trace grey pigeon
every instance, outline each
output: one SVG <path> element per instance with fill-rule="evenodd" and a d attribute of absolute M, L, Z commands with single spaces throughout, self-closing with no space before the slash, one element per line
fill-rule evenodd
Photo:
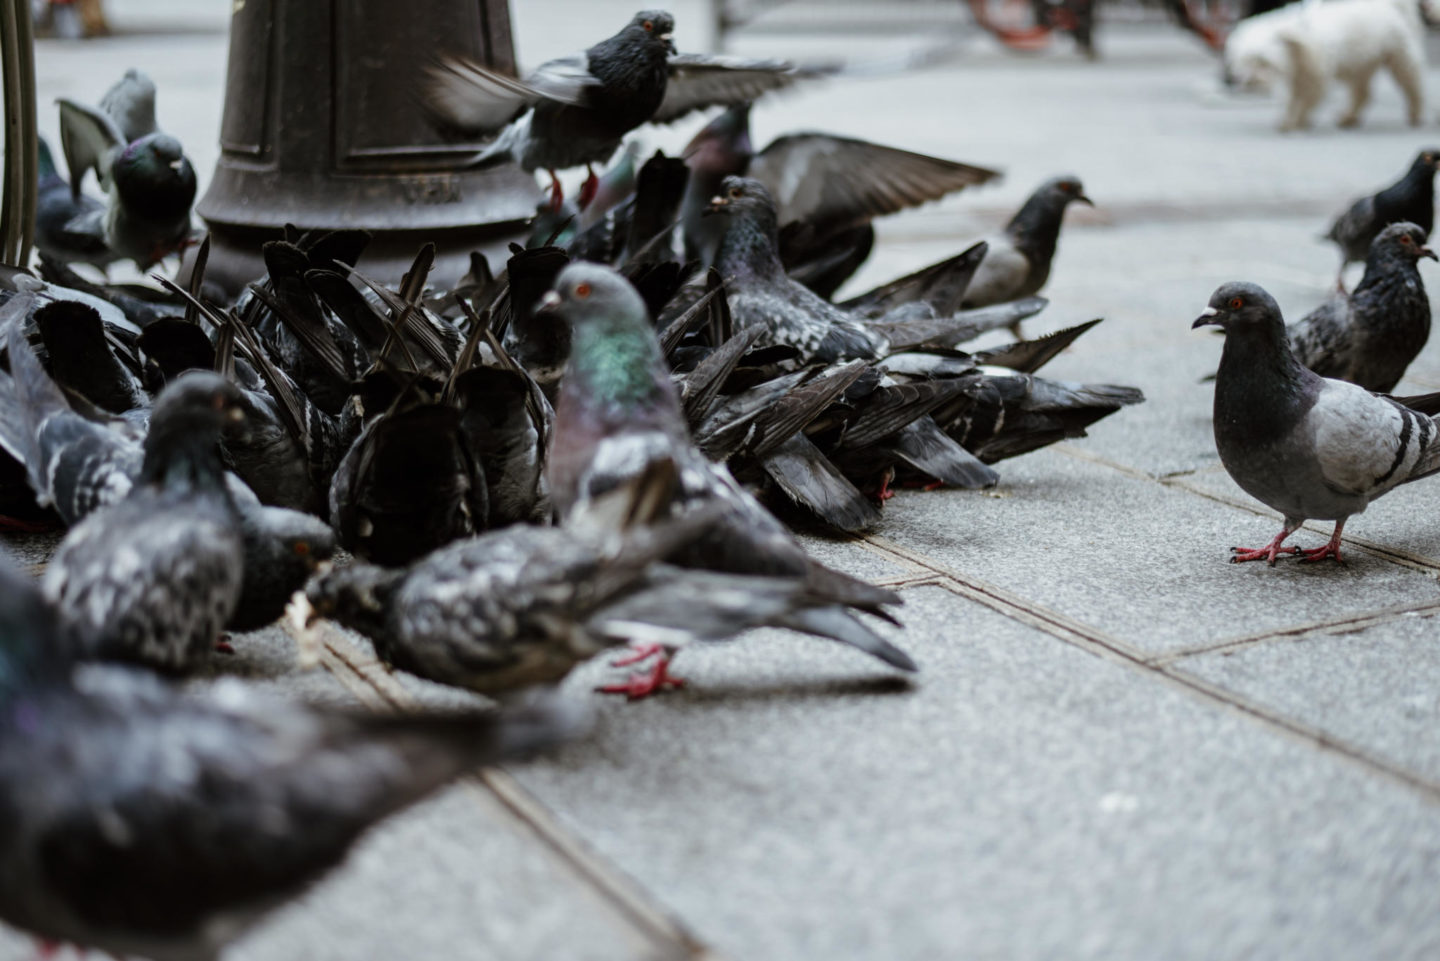
<path fill-rule="evenodd" d="M 1060 176 L 1045 182 L 1027 200 L 1000 235 L 987 239 L 988 251 L 966 292 L 964 306 L 981 307 L 1015 300 L 1038 293 L 1048 280 L 1065 211 L 1074 201 L 1093 207 L 1077 176 Z"/>
<path fill-rule="evenodd" d="M 1216 444 L 1223 465 L 1242 490 L 1283 514 L 1284 528 L 1267 546 L 1257 549 L 1233 548 L 1232 563 L 1264 559 L 1273 565 L 1279 553 L 1294 553 L 1314 562 L 1330 556 L 1340 561 L 1341 534 L 1349 516 L 1364 511 L 1369 502 L 1401 484 L 1430 475 L 1440 468 L 1440 444 L 1436 444 L 1437 426 L 1433 418 L 1347 382 L 1322 377 L 1300 364 L 1289 348 L 1280 308 L 1268 293 L 1253 283 L 1229 283 L 1219 288 L 1193 326 L 1221 326 L 1226 339 L 1216 378 L 1213 421 Z M 1334 534 L 1325 546 L 1306 551 L 1281 545 L 1306 519 L 1334 520 Z"/>
<path fill-rule="evenodd" d="M 1425 243 L 1427 232 L 1416 224 L 1401 222 L 1386 227 L 1373 241 L 1362 280 L 1352 293 L 1336 292 L 1325 303 L 1288 328 L 1291 348 L 1299 361 L 1319 375 L 1348 381 L 1375 392 L 1390 393 L 1428 341 L 1431 319 L 1430 303 L 1417 265 L 1420 258 L 1440 259 Z"/>
<path fill-rule="evenodd" d="M 430 71 L 429 108 L 443 126 L 468 134 L 499 134 L 477 158 L 477 164 L 513 158 L 526 172 L 544 168 L 553 174 L 552 203 L 557 210 L 562 198 L 554 170 L 605 161 L 615 152 L 625 134 L 646 122 L 669 123 L 692 111 L 714 105 L 753 100 L 765 92 L 793 84 L 802 74 L 788 63 L 676 54 L 671 37 L 675 23 L 668 12 L 654 10 L 638 12 L 620 32 L 579 54 L 546 62 L 521 81 L 458 58 L 444 59 Z M 592 169 L 579 205 L 583 210 L 594 193 L 596 180 Z"/>
<path fill-rule="evenodd" d="M 751 627 L 781 622 L 795 611 L 834 603 L 799 579 L 714 573 L 661 563 L 662 559 L 705 535 L 720 515 L 717 510 L 698 511 L 650 525 L 642 512 L 664 507 L 665 488 L 673 481 L 673 469 L 667 464 L 630 481 L 606 497 L 625 499 L 626 526 L 618 531 L 517 526 L 448 545 L 402 570 L 360 564 L 329 572 L 308 586 L 307 597 L 315 615 L 331 618 L 369 637 L 383 662 L 431 680 L 494 695 L 561 679 L 573 666 L 610 647 L 627 642 L 646 645 L 647 654 L 698 640 L 720 641 Z M 653 685 L 627 683 L 601 689 L 641 696 Z M 674 686 L 678 681 L 666 674 L 661 686 Z"/>
<path fill-rule="evenodd" d="M 558 702 L 489 714 L 422 716 L 369 715 L 320 709 L 263 698 L 234 678 L 183 693 L 148 672 L 118 665 L 73 663 L 64 630 L 31 581 L 3 564 L 0 574 L 0 919 L 52 944 L 68 943 L 118 957 L 138 956 L 166 961 L 216 961 L 227 944 L 277 907 L 301 894 L 344 860 L 349 849 L 371 826 L 477 766 L 507 760 L 570 739 L 583 729 L 576 709 Z"/>
<path fill-rule="evenodd" d="M 1434 175 L 1440 164 L 1440 149 L 1430 148 L 1419 153 L 1406 173 L 1400 180 L 1378 193 L 1360 198 L 1335 220 L 1325 236 L 1341 249 L 1341 273 L 1349 263 L 1366 260 L 1372 243 L 1386 226 L 1403 221 L 1418 225 L 1428 240 L 1434 224 Z"/>
<path fill-rule="evenodd" d="M 93 169 L 108 197 L 103 210 L 90 210 L 66 229 L 99 236 L 118 258 L 130 259 L 143 271 L 184 246 L 191 233 L 190 213 L 197 186 L 195 171 L 178 140 L 158 130 L 154 116 L 155 86 L 148 76 L 132 68 L 103 98 L 98 110 L 65 98 L 59 99 L 61 139 L 69 170 L 72 192 L 78 202 L 84 174 Z"/>
<path fill-rule="evenodd" d="M 144 445 L 144 460 L 137 483 L 125 498 L 94 511 L 70 530 L 46 568 L 43 584 L 47 596 L 70 618 L 93 635 L 97 656 L 135 661 L 172 672 L 188 671 L 210 653 L 237 604 L 242 584 L 244 554 L 237 510 L 228 492 L 218 449 L 221 430 L 227 421 L 243 417 L 238 389 L 216 374 L 194 371 L 180 378 L 159 398 Z"/>
<path fill-rule="evenodd" d="M 557 514 L 573 523 L 581 522 L 600 496 L 664 460 L 676 464 L 678 479 L 667 500 L 670 511 L 681 513 L 707 505 L 719 505 L 724 513 L 709 534 L 666 559 L 680 565 L 724 572 L 801 578 L 853 607 L 876 613 L 899 599 L 893 594 L 816 564 L 783 526 L 736 483 L 724 467 L 711 463 L 692 443 L 679 400 L 639 293 L 615 271 L 597 265 L 577 263 L 563 269 L 542 304 L 570 324 L 573 345 L 557 404 L 553 439 L 546 471 Z M 911 660 L 851 616 L 841 605 L 795 613 L 783 625 L 848 643 L 903 669 L 914 669 Z M 663 656 L 652 679 L 664 679 Z"/>
<path fill-rule="evenodd" d="M 103 227 L 105 203 L 87 194 L 73 194 L 69 183 L 58 172 L 47 142 L 39 137 L 38 146 L 38 174 L 35 231 L 35 244 L 40 253 L 64 263 L 86 263 L 103 270 L 121 257 L 106 243 Z"/>

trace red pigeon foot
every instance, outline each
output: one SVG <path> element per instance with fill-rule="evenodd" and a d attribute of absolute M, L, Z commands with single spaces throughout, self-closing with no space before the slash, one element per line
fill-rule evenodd
<path fill-rule="evenodd" d="M 623 694 L 630 700 L 638 700 L 666 690 L 677 689 L 686 685 L 685 680 L 671 675 L 668 668 L 669 658 L 663 651 L 649 672 L 632 675 L 627 681 L 597 688 L 600 693 Z"/>
<path fill-rule="evenodd" d="M 611 662 L 611 666 L 616 667 L 632 666 L 658 654 L 663 654 L 663 646 L 658 643 L 639 643 L 631 642 L 632 653 Z"/>

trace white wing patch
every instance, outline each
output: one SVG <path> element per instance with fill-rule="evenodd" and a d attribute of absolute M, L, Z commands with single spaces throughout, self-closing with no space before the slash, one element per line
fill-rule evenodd
<path fill-rule="evenodd" d="M 1333 489 L 1347 494 L 1373 496 L 1407 479 L 1432 428 L 1426 418 L 1411 414 L 1355 385 L 1332 380 L 1326 382 L 1306 420 L 1312 431 L 1316 455 L 1323 479 Z"/>

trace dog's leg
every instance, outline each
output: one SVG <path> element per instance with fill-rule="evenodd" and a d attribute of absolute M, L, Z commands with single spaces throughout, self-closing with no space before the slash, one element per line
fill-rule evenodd
<path fill-rule="evenodd" d="M 1290 97 L 1285 118 L 1280 127 L 1282 131 L 1309 128 L 1311 115 L 1324 96 L 1327 79 L 1324 68 L 1309 45 L 1296 36 L 1287 34 L 1281 37 L 1290 56 L 1288 76 Z"/>
<path fill-rule="evenodd" d="M 1370 99 L 1372 79 L 1376 68 L 1372 68 L 1347 78 L 1348 85 L 1350 92 L 1350 106 L 1338 121 L 1339 126 L 1343 128 L 1351 128 L 1359 125 L 1362 113 Z"/>
<path fill-rule="evenodd" d="M 1424 89 L 1422 67 L 1422 62 L 1417 60 L 1414 52 L 1408 49 L 1394 51 L 1386 61 L 1386 65 L 1406 98 L 1408 120 L 1411 126 L 1421 125 L 1424 106 Z"/>

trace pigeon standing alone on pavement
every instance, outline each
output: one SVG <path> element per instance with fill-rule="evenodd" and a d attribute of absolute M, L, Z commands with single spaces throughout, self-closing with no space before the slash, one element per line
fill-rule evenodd
<path fill-rule="evenodd" d="M 1421 152 L 1401 179 L 1378 193 L 1360 198 L 1335 220 L 1325 236 L 1341 249 L 1341 274 L 1351 262 L 1366 260 L 1373 241 L 1387 225 L 1403 221 L 1419 225 L 1427 240 L 1434 225 L 1434 175 L 1440 164 L 1440 148 L 1431 148 Z"/>
<path fill-rule="evenodd" d="M 1047 181 L 1036 190 L 1009 222 L 1001 235 L 987 239 L 988 250 L 967 290 L 963 306 L 979 308 L 1037 294 L 1048 280 L 1065 211 L 1073 201 L 1094 207 L 1077 176 L 1060 176 Z"/>
<path fill-rule="evenodd" d="M 1301 365 L 1290 350 L 1280 309 L 1270 294 L 1252 283 L 1229 283 L 1217 289 L 1193 327 L 1220 326 L 1226 338 L 1216 379 L 1213 420 L 1215 440 L 1224 468 L 1243 490 L 1284 515 L 1284 528 L 1262 549 L 1232 548 L 1232 563 L 1265 559 L 1273 565 L 1279 553 L 1293 553 L 1313 562 L 1330 556 L 1341 561 L 1340 540 L 1347 519 L 1396 486 L 1440 471 L 1440 446 L 1435 419 L 1347 382 L 1322 377 Z M 1306 519 L 1334 520 L 1334 534 L 1325 546 L 1306 551 L 1281 545 Z"/>
<path fill-rule="evenodd" d="M 1430 301 L 1418 268 L 1420 258 L 1440 259 L 1426 244 L 1426 231 L 1416 224 L 1401 222 L 1386 227 L 1372 243 L 1364 276 L 1352 293 L 1336 292 L 1330 299 L 1289 328 L 1290 346 L 1300 362 L 1319 375 L 1348 381 L 1375 392 L 1390 393 L 1428 341 L 1431 319 Z"/>
<path fill-rule="evenodd" d="M 155 118 L 155 86 L 148 76 L 132 68 L 108 91 L 97 110 L 63 98 L 59 102 L 62 147 L 67 160 L 73 197 L 78 203 L 84 175 L 93 168 L 108 198 L 104 209 L 83 212 L 64 229 L 102 239 L 117 259 L 130 259 L 143 271 L 184 246 L 191 234 L 190 214 L 197 187 L 196 174 L 178 139 L 159 131 Z"/>
<path fill-rule="evenodd" d="M 577 55 L 547 61 L 521 81 L 459 58 L 446 58 L 431 69 L 427 105 L 442 126 L 465 134 L 499 134 L 475 159 L 480 165 L 511 158 L 527 172 L 545 168 L 552 176 L 552 205 L 558 209 L 563 197 L 555 169 L 604 162 L 618 149 L 624 135 L 646 122 L 669 123 L 696 109 L 751 100 L 764 93 L 790 85 L 802 75 L 790 64 L 777 61 L 748 61 L 676 53 L 672 38 L 674 19 L 664 10 L 638 12 L 620 32 Z M 578 203 L 583 210 L 596 189 L 596 176 L 592 168 Z"/>
<path fill-rule="evenodd" d="M 177 673 L 191 669 L 212 651 L 237 604 L 242 586 L 244 552 L 238 512 L 228 491 L 217 445 L 225 422 L 243 418 L 239 390 L 216 374 L 194 370 L 175 381 L 158 400 L 144 446 L 144 460 L 138 482 L 124 499 L 94 511 L 70 530 L 47 566 L 42 583 L 47 596 L 60 607 L 62 614 L 93 635 L 94 653 L 101 657 L 134 661 Z"/>
<path fill-rule="evenodd" d="M 561 702 L 493 713 L 410 717 L 339 712 L 263 698 L 234 678 L 186 693 L 141 670 L 119 665 L 75 663 L 65 627 L 30 580 L 0 561 L 0 919 L 42 939 L 42 957 L 61 943 L 96 949 L 110 956 L 216 961 L 227 943 L 342 863 L 349 849 L 370 827 L 475 767 L 533 753 L 582 733 L 585 717 Z"/>

